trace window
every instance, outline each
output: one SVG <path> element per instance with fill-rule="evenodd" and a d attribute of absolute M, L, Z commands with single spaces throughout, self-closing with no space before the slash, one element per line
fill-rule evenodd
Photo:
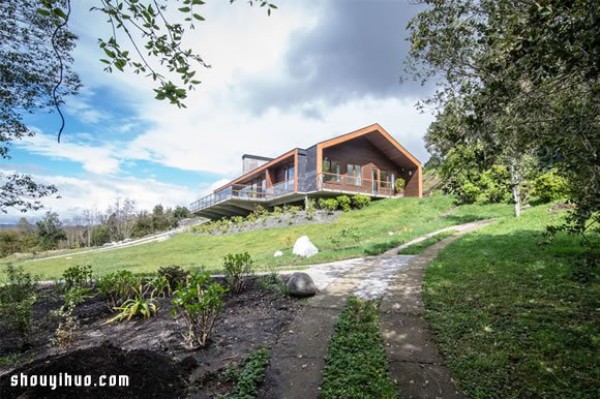
<path fill-rule="evenodd" d="M 390 172 L 381 169 L 380 174 L 380 187 L 383 188 L 391 188 L 391 176 Z"/>
<path fill-rule="evenodd" d="M 361 178 L 361 167 L 360 165 L 348 164 L 347 169 L 348 183 L 351 184 L 358 186 L 361 186 L 362 183 Z"/>
<path fill-rule="evenodd" d="M 325 158 L 323 162 L 323 182 L 340 182 L 341 180 L 340 172 L 341 172 L 340 164 L 338 162 L 329 160 L 328 158 Z"/>

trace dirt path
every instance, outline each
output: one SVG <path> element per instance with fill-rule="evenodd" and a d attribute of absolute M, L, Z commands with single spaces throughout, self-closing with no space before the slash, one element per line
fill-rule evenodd
<path fill-rule="evenodd" d="M 318 295 L 308 300 L 304 308 L 290 324 L 273 349 L 271 361 L 266 373 L 265 382 L 259 397 L 292 399 L 299 398 L 318 398 L 325 364 L 324 357 L 337 318 L 350 294 L 369 299 L 382 298 L 381 311 L 381 324 L 386 342 L 386 350 L 392 374 L 402 397 L 436 398 L 440 397 L 447 398 L 463 397 L 456 393 L 450 375 L 430 338 L 423 316 L 423 305 L 421 299 L 421 288 L 424 266 L 432 260 L 441 249 L 460 236 L 489 222 L 485 221 L 450 227 L 459 233 L 431 247 L 418 256 L 396 255 L 398 247 L 379 256 L 314 266 L 307 270 L 321 291 Z M 435 232 L 402 246 L 407 246 L 439 232 Z"/>

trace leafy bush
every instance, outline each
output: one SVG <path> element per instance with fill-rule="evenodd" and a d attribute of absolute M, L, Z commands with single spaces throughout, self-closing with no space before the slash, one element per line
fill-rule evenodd
<path fill-rule="evenodd" d="M 67 290 L 64 295 L 64 304 L 59 309 L 52 312 L 53 316 L 57 318 L 59 322 L 53 341 L 53 343 L 63 349 L 73 342 L 74 338 L 74 331 L 78 328 L 79 323 L 74 313 L 75 308 L 87 298 L 90 290 L 89 288 L 74 287 Z"/>
<path fill-rule="evenodd" d="M 337 200 L 334 198 L 320 198 L 318 202 L 319 206 L 320 209 L 325 210 L 329 212 L 333 212 L 337 210 L 339 205 Z"/>
<path fill-rule="evenodd" d="M 183 283 L 189 275 L 189 272 L 180 267 L 176 265 L 165 267 L 160 267 L 158 271 L 158 276 L 167 278 L 168 283 L 169 291 L 172 291 L 176 289 L 180 283 Z"/>
<path fill-rule="evenodd" d="M 31 313 L 36 300 L 36 278 L 29 273 L 25 272 L 22 267 L 15 268 L 11 263 L 6 266 L 7 283 L 0 287 L 0 315 L 7 325 L 19 333 L 24 344 L 28 343 L 30 339 L 32 331 L 32 318 Z"/>
<path fill-rule="evenodd" d="M 240 293 L 248 276 L 252 274 L 252 259 L 248 252 L 242 252 L 244 253 L 228 254 L 224 257 L 224 267 L 226 280 L 234 292 L 236 293 Z"/>
<path fill-rule="evenodd" d="M 67 268 L 63 273 L 62 276 L 65 285 L 65 289 L 69 290 L 73 288 L 83 288 L 91 286 L 93 279 L 93 275 L 91 265 L 81 266 L 83 265 L 78 265 Z"/>
<path fill-rule="evenodd" d="M 567 194 L 567 181 L 561 176 L 556 173 L 553 169 L 552 171 L 548 172 L 537 177 L 532 183 L 533 190 L 532 191 L 532 195 L 540 200 L 540 201 L 545 203 L 565 197 Z"/>
<path fill-rule="evenodd" d="M 115 321 L 120 321 L 125 319 L 129 321 L 133 318 L 140 316 L 147 319 L 154 315 L 158 309 L 152 292 L 151 291 L 151 284 L 144 284 L 141 278 L 136 286 L 131 286 L 133 293 L 133 297 L 127 300 L 120 306 L 113 309 L 120 311 L 117 315 L 106 322 L 111 323 Z"/>
<path fill-rule="evenodd" d="M 206 346 L 210 337 L 216 319 L 223 307 L 223 302 L 222 298 L 227 290 L 217 283 L 210 283 L 211 279 L 209 272 L 202 273 L 193 273 L 188 279 L 185 285 L 182 284 L 174 293 L 175 296 L 171 302 L 174 306 L 173 313 L 174 316 L 179 315 L 183 318 L 186 324 L 186 332 L 184 336 L 186 344 L 192 349 Z"/>
<path fill-rule="evenodd" d="M 404 178 L 400 177 L 399 177 L 395 180 L 394 185 L 395 183 L 395 190 L 397 193 L 401 193 L 404 192 L 406 181 Z"/>
<path fill-rule="evenodd" d="M 108 298 L 109 298 L 112 307 L 116 307 L 121 305 L 133 295 L 133 288 L 138 280 L 133 274 L 132 272 L 126 270 L 123 270 L 108 274 L 100 278 L 97 282 L 97 288 L 100 293 Z"/>
<path fill-rule="evenodd" d="M 371 199 L 369 196 L 361 194 L 357 194 L 352 197 L 352 205 L 354 209 L 361 209 L 369 205 L 371 201 Z"/>
<path fill-rule="evenodd" d="M 477 201 L 481 194 L 481 190 L 476 185 L 469 181 L 465 181 L 461 187 L 461 191 L 457 192 L 457 196 L 459 203 L 467 204 L 474 203 Z"/>
<path fill-rule="evenodd" d="M 336 199 L 338 203 L 338 206 L 345 212 L 347 212 L 351 210 L 351 200 L 348 196 L 344 195 L 340 196 L 339 195 Z"/>

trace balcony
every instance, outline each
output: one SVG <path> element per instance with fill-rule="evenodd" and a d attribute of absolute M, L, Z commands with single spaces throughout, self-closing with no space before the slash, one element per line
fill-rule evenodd
<path fill-rule="evenodd" d="M 276 199 L 294 192 L 295 182 L 293 178 L 276 184 L 271 187 L 264 189 L 249 185 L 236 184 L 225 189 L 202 198 L 190 204 L 190 212 L 204 216 L 203 213 L 208 217 L 215 216 L 232 216 L 247 213 L 253 209 L 255 205 Z M 232 215 L 227 214 L 232 212 Z"/>

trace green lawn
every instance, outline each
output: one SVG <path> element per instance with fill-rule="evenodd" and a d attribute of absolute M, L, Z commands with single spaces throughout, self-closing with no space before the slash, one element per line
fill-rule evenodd
<path fill-rule="evenodd" d="M 156 271 L 159 267 L 176 264 L 186 268 L 203 267 L 216 272 L 222 268 L 222 258 L 228 253 L 248 251 L 254 260 L 257 270 L 267 270 L 273 268 L 293 267 L 380 253 L 387 249 L 422 235 L 451 225 L 484 218 L 510 215 L 511 207 L 507 205 L 469 205 L 456 208 L 453 204 L 453 198 L 445 195 L 423 199 L 407 198 L 376 201 L 365 209 L 342 214 L 337 220 L 328 224 L 314 224 L 267 229 L 250 232 L 212 236 L 190 233 L 180 234 L 166 241 L 96 253 L 71 254 L 67 257 L 51 259 L 22 260 L 11 257 L 0 260 L 0 267 L 11 262 L 46 278 L 58 277 L 68 266 L 91 264 L 95 273 L 103 274 L 123 269 L 139 272 Z M 302 235 L 307 235 L 322 252 L 307 260 L 294 257 L 291 252 L 294 241 Z M 282 249 L 284 256 L 275 258 L 272 253 Z M 348 231 L 359 232 L 358 242 L 355 234 Z"/>
<path fill-rule="evenodd" d="M 600 398 L 600 282 L 596 280 L 583 284 L 570 279 L 572 266 L 582 252 L 576 238 L 562 235 L 549 245 L 541 245 L 543 228 L 550 223 L 559 223 L 562 215 L 551 213 L 546 205 L 526 211 L 520 220 L 506 218 L 450 244 L 428 268 L 425 275 L 424 294 L 427 316 L 438 343 L 461 387 L 470 398 Z"/>
<path fill-rule="evenodd" d="M 420 253 L 431 246 L 453 235 L 458 231 L 455 230 L 448 230 L 439 233 L 417 243 L 411 245 L 398 251 L 398 254 L 411 255 L 415 255 Z"/>

